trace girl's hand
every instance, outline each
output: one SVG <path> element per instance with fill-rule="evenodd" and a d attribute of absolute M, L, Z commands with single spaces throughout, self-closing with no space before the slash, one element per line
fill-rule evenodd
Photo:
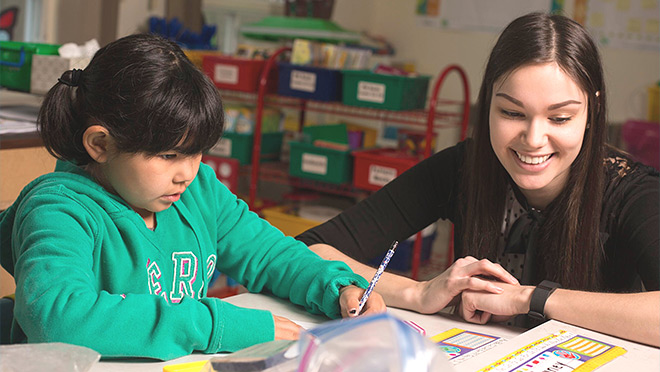
<path fill-rule="evenodd" d="M 466 321 L 483 324 L 489 321 L 498 322 L 504 321 L 515 315 L 528 313 L 530 304 L 531 297 L 534 287 L 530 286 L 511 285 L 504 283 L 497 283 L 503 288 L 503 292 L 499 294 L 493 294 L 488 292 L 468 290 L 462 292 L 459 313 Z"/>
<path fill-rule="evenodd" d="M 301 327 L 297 324 L 286 318 L 273 315 L 275 328 L 275 340 L 295 340 L 299 339 Z"/>
<path fill-rule="evenodd" d="M 464 290 L 482 291 L 495 294 L 503 293 L 501 282 L 519 286 L 517 279 L 510 274 L 499 265 L 486 259 L 478 260 L 473 257 L 468 256 L 457 260 L 444 272 L 430 281 L 420 282 L 420 292 L 418 308 L 419 312 L 428 314 L 438 312 L 448 305 L 456 303 L 457 298 Z"/>
<path fill-rule="evenodd" d="M 339 300 L 342 317 L 355 317 L 359 315 L 382 313 L 386 311 L 385 303 L 382 297 L 374 291 L 372 291 L 367 301 L 362 310 L 361 314 L 357 313 L 360 300 L 365 290 L 351 285 L 352 286 L 347 286 L 340 289 L 340 296 Z"/>

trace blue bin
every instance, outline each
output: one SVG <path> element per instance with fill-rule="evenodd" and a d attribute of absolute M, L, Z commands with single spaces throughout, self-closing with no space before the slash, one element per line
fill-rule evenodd
<path fill-rule="evenodd" d="M 310 66 L 295 65 L 287 63 L 278 63 L 278 88 L 277 92 L 281 95 L 320 101 L 341 101 L 342 83 L 342 76 L 340 70 L 336 70 Z"/>

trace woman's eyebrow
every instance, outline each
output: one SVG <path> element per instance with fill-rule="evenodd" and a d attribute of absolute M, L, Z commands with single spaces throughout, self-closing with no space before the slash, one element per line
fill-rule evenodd
<path fill-rule="evenodd" d="M 524 104 L 520 101 L 504 93 L 496 93 L 496 96 L 502 97 L 508 100 L 514 104 L 522 108 L 524 108 Z"/>
<path fill-rule="evenodd" d="M 567 105 L 574 104 L 581 104 L 582 102 L 574 100 L 569 100 L 562 102 L 548 106 L 549 111 L 550 110 L 553 110 L 558 109 Z"/>
<path fill-rule="evenodd" d="M 582 104 L 582 102 L 574 100 L 568 100 L 566 101 L 554 104 L 548 106 L 548 110 L 555 110 L 571 104 Z M 524 104 L 520 101 L 504 93 L 498 93 L 495 95 L 504 98 L 508 100 L 514 104 L 522 108 L 524 108 Z"/>

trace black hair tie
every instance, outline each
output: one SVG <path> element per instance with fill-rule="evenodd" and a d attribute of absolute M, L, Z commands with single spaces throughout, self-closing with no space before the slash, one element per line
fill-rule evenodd
<path fill-rule="evenodd" d="M 58 80 L 60 82 L 68 86 L 73 87 L 77 87 L 79 84 L 83 71 L 82 69 L 72 69 L 74 70 L 69 70 L 64 72 Z M 71 73 L 68 76 L 67 78 L 67 73 Z"/>

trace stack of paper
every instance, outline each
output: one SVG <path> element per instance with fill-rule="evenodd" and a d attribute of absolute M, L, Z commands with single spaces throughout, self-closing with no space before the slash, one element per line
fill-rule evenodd
<path fill-rule="evenodd" d="M 0 134 L 23 133 L 36 132 L 37 128 L 36 125 L 39 107 L 27 105 L 7 105 L 5 106 L 0 106 Z"/>

